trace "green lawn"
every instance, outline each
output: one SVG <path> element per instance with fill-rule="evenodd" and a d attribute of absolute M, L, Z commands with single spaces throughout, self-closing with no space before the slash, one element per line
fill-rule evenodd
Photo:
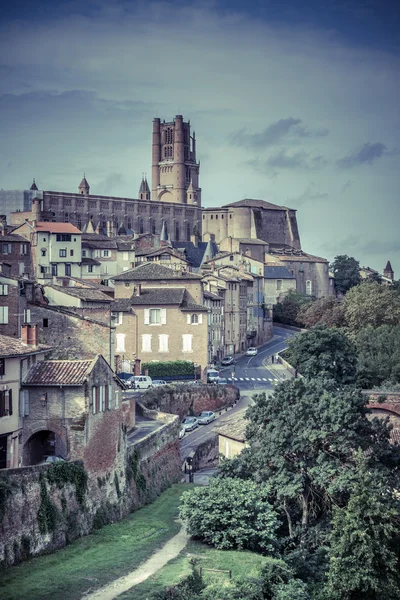
<path fill-rule="evenodd" d="M 161 590 L 165 586 L 174 584 L 191 572 L 190 557 L 195 558 L 198 568 L 203 567 L 203 576 L 206 583 L 217 578 L 229 578 L 229 574 L 209 572 L 205 569 L 221 569 L 232 570 L 232 579 L 256 576 L 260 569 L 268 559 L 258 554 L 246 551 L 222 551 L 214 549 L 199 542 L 190 541 L 186 547 L 177 558 L 173 560 L 147 580 L 118 597 L 118 600 L 148 600 L 153 592 Z"/>
<path fill-rule="evenodd" d="M 194 486 L 187 484 L 176 484 L 163 493 L 155 502 L 139 510 L 120 522 L 105 527 L 89 536 L 77 540 L 67 547 L 52 554 L 38 557 L 7 570 L 0 575 L 0 597 L 9 600 L 53 600 L 57 598 L 61 600 L 77 600 L 86 592 L 102 586 L 134 569 L 170 538 L 178 532 L 180 524 L 176 522 L 180 495 L 186 490 Z"/>

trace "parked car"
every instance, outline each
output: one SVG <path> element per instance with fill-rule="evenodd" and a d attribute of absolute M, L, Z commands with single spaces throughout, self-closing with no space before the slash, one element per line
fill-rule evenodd
<path fill-rule="evenodd" d="M 157 387 L 165 385 L 167 385 L 167 382 L 163 380 L 152 380 L 152 383 L 153 387 Z"/>
<path fill-rule="evenodd" d="M 228 384 L 228 380 L 225 378 L 219 377 L 217 381 L 215 382 L 219 385 L 226 385 Z"/>
<path fill-rule="evenodd" d="M 198 419 L 194 417 L 185 417 L 182 422 L 182 426 L 185 430 L 185 432 L 195 430 L 198 426 Z"/>
<path fill-rule="evenodd" d="M 153 383 L 151 377 L 147 376 L 139 375 L 141 376 L 134 376 L 130 378 L 127 382 L 132 389 L 148 389 L 152 387 Z"/>
<path fill-rule="evenodd" d="M 258 349 L 254 347 L 249 347 L 246 352 L 246 355 L 249 356 L 254 356 L 258 354 Z"/>
<path fill-rule="evenodd" d="M 227 356 L 223 358 L 221 362 L 221 365 L 226 366 L 230 365 L 234 363 L 234 357 L 232 356 Z"/>
<path fill-rule="evenodd" d="M 186 431 L 185 427 L 181 425 L 179 432 L 179 439 L 182 439 L 184 436 L 186 432 Z"/>
<path fill-rule="evenodd" d="M 208 370 L 207 373 L 207 382 L 210 383 L 216 383 L 219 378 L 219 372 L 216 370 Z"/>
<path fill-rule="evenodd" d="M 61 462 L 65 462 L 65 459 L 59 456 L 54 455 L 50 455 L 46 457 L 40 464 L 45 464 Z"/>
<path fill-rule="evenodd" d="M 206 425 L 213 421 L 216 417 L 215 413 L 211 411 L 204 411 L 197 417 L 198 419 L 198 423 L 201 425 Z"/>

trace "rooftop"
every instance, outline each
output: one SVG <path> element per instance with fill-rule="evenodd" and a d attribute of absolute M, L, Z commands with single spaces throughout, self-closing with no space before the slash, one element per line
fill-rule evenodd
<path fill-rule="evenodd" d="M 110 303 L 112 302 L 112 298 L 101 291 L 95 288 L 91 287 L 90 288 L 67 286 L 47 285 L 45 289 L 48 287 L 71 296 L 79 298 L 83 300 Z"/>
<path fill-rule="evenodd" d="M 81 235 L 81 231 L 76 227 L 70 223 L 50 222 L 37 222 L 35 227 L 37 231 L 41 231 L 53 233 L 67 233 Z M 29 223 L 32 225 L 33 227 L 33 223 Z"/>
<path fill-rule="evenodd" d="M 31 367 L 23 383 L 26 385 L 44 385 L 48 386 L 55 385 L 80 385 L 84 383 L 88 376 L 97 358 L 94 360 L 68 360 L 42 361 Z"/>
<path fill-rule="evenodd" d="M 245 411 L 240 411 L 230 418 L 226 420 L 225 424 L 219 427 L 215 428 L 218 434 L 228 438 L 242 442 L 245 442 L 245 432 L 248 422 L 244 417 Z"/>
<path fill-rule="evenodd" d="M 185 273 L 181 274 L 169 268 L 151 262 L 147 262 L 135 268 L 124 272 L 110 279 L 117 281 L 138 281 L 161 280 L 173 279 L 182 281 L 190 279 L 195 280 L 200 280 L 202 276 L 191 273 Z"/>
<path fill-rule="evenodd" d="M 286 267 L 282 266 L 264 266 L 264 279 L 295 279 L 295 277 Z"/>
<path fill-rule="evenodd" d="M 51 350 L 51 347 L 46 345 L 40 344 L 36 346 L 24 344 L 21 340 L 0 334 L 0 357 L 2 358 L 11 357 L 29 354 L 35 354 L 40 352 L 49 351 Z"/>
<path fill-rule="evenodd" d="M 295 210 L 293 209 L 288 209 L 288 207 L 282 206 L 277 205 L 260 199 L 242 199 L 244 200 L 237 201 L 223 206 L 222 208 L 235 207 L 245 207 L 258 208 L 272 210 Z"/>

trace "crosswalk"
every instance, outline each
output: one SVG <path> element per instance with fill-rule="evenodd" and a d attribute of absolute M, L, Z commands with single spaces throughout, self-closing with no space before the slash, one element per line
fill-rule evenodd
<path fill-rule="evenodd" d="M 260 378 L 242 377 L 236 378 L 238 377 L 234 377 L 232 378 L 227 378 L 228 381 L 241 382 L 247 381 L 258 382 L 268 382 L 274 384 L 279 383 L 281 380 L 274 378 Z"/>

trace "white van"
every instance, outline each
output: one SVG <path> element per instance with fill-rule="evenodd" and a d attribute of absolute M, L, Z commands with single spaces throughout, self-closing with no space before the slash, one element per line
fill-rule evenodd
<path fill-rule="evenodd" d="M 130 386 L 131 388 L 136 389 L 148 389 L 152 387 L 153 387 L 153 385 L 151 377 L 147 376 L 139 375 L 141 376 L 134 376 L 127 380 L 127 382 Z"/>
<path fill-rule="evenodd" d="M 217 382 L 219 379 L 219 372 L 215 370 L 208 370 L 207 373 L 207 382 L 210 383 L 217 383 Z"/>

